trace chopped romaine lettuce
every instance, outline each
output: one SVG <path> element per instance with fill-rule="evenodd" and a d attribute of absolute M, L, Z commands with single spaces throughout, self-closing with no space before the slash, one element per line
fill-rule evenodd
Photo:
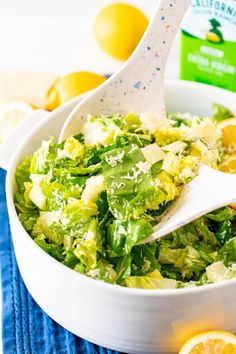
<path fill-rule="evenodd" d="M 159 120 L 151 114 L 136 115 L 131 113 L 123 117 L 119 114 L 97 117 L 90 116 L 80 132 L 59 145 L 52 138 L 43 142 L 41 147 L 31 156 L 24 159 L 16 169 L 17 192 L 15 196 L 15 204 L 21 223 L 37 244 L 50 255 L 72 269 L 89 277 L 111 283 L 134 288 L 151 289 L 176 288 L 202 285 L 231 278 L 236 276 L 236 211 L 230 207 L 226 207 L 202 217 L 159 240 L 146 245 L 139 245 L 139 242 L 152 234 L 154 225 L 159 222 L 165 212 L 180 193 L 184 185 L 196 176 L 199 163 L 204 163 L 216 168 L 227 151 L 222 146 L 222 135 L 217 126 L 217 121 L 232 115 L 226 108 L 215 105 L 215 117 L 204 119 L 188 115 L 172 114 L 166 119 Z"/>

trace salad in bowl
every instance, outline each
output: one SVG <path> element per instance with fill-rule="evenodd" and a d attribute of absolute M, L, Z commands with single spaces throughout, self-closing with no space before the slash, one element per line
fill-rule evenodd
<path fill-rule="evenodd" d="M 157 241 L 139 246 L 139 242 L 150 236 L 154 227 L 161 219 L 167 209 L 180 194 L 183 187 L 197 175 L 199 164 L 205 164 L 214 168 L 224 170 L 225 162 L 233 151 L 233 147 L 225 145 L 220 121 L 232 117 L 231 112 L 222 106 L 215 104 L 213 117 L 198 117 L 187 114 L 170 113 L 155 129 L 148 123 L 153 119 L 147 114 L 136 115 L 132 113 L 125 116 L 117 114 L 95 117 L 89 116 L 80 133 L 59 144 L 50 136 L 35 153 L 24 158 L 17 168 L 16 173 L 17 191 L 15 195 L 15 205 L 20 221 L 35 242 L 46 252 L 60 262 L 78 272 L 98 280 L 131 288 L 154 289 L 166 289 L 198 286 L 236 277 L 236 211 L 230 206 L 215 211 L 198 219 Z"/>

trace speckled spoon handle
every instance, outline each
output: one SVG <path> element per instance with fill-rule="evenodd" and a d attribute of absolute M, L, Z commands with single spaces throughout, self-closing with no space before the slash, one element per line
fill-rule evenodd
<path fill-rule="evenodd" d="M 60 137 L 60 141 L 72 135 L 79 133 L 81 125 L 86 119 L 88 114 L 97 115 L 115 113 L 126 114 L 130 112 L 138 113 L 147 112 L 152 113 L 156 120 L 160 116 L 166 116 L 163 86 L 164 73 L 168 56 L 171 46 L 184 15 L 191 0 L 160 0 L 152 20 L 137 48 L 128 61 L 122 67 L 122 68 L 103 84 L 86 97 L 72 112 L 68 118 L 62 130 Z"/>

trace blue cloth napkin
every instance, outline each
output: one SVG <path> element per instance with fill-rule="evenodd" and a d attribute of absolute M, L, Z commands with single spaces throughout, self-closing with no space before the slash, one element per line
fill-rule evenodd
<path fill-rule="evenodd" d="M 2 287 L 2 330 L 3 354 L 86 354 L 119 354 L 119 353 L 94 345 L 74 335 L 59 325 L 54 321 L 45 313 L 41 309 L 34 301 L 25 287 L 17 266 L 12 243 L 10 232 L 6 205 L 5 192 L 5 171 L 0 169 L 0 264 Z"/>

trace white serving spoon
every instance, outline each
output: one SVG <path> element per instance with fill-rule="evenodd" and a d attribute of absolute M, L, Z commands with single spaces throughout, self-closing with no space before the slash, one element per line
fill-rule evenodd
<path fill-rule="evenodd" d="M 163 84 L 164 74 L 169 52 L 173 41 L 179 28 L 182 19 L 191 0 L 159 0 L 158 5 L 151 22 L 137 48 L 129 60 L 125 63 L 121 69 L 84 99 L 78 105 L 70 114 L 61 132 L 59 141 L 63 141 L 67 138 L 80 132 L 82 126 L 87 118 L 88 114 L 95 115 L 104 115 L 114 113 L 126 114 L 132 112 L 139 114 L 143 112 L 149 112 L 147 116 L 150 120 L 147 124 L 152 127 L 151 130 L 155 131 L 162 119 L 166 114 Z"/>
<path fill-rule="evenodd" d="M 139 114 L 146 111 L 150 119 L 147 123 L 154 132 L 162 120 L 166 115 L 163 85 L 164 73 L 169 52 L 173 41 L 183 16 L 191 0 L 161 0 L 155 13 L 153 19 L 135 52 L 122 68 L 102 85 L 79 103 L 69 116 L 60 135 L 60 141 L 80 132 L 82 126 L 86 121 L 88 114 L 99 115 L 114 113 L 126 114 L 132 112 Z M 236 180 L 235 176 L 216 171 L 206 166 L 202 166 L 197 177 L 185 187 L 180 197 L 176 200 L 156 227 L 152 236 L 142 241 L 143 244 L 160 238 L 201 216 L 220 207 L 236 202 L 236 192 L 233 196 Z"/>
<path fill-rule="evenodd" d="M 181 194 L 173 203 L 164 215 L 159 224 L 155 225 L 154 232 L 149 238 L 142 240 L 139 244 L 144 244 L 161 238 L 179 228 L 204 215 L 224 206 L 232 204 L 236 202 L 236 176 L 232 174 L 224 173 L 204 165 L 199 168 L 198 176 L 191 182 L 185 186 Z"/>

